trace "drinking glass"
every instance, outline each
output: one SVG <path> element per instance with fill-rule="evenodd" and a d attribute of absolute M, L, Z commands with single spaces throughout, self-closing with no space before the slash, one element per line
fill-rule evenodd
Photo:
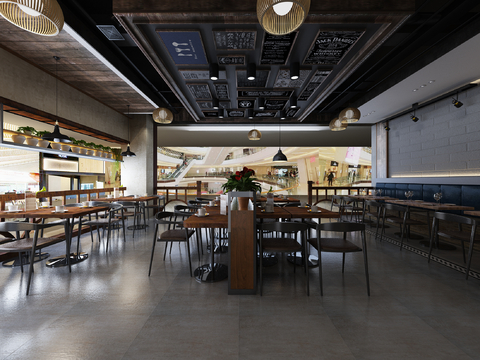
<path fill-rule="evenodd" d="M 434 199 L 437 201 L 437 205 L 439 203 L 441 198 L 442 198 L 442 193 L 435 193 L 434 195 Z"/>

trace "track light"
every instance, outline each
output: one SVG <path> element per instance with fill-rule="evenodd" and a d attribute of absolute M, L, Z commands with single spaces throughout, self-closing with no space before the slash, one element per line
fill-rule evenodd
<path fill-rule="evenodd" d="M 254 63 L 249 63 L 247 66 L 247 78 L 250 82 L 251 81 L 255 80 L 256 74 L 256 64 Z"/>
<path fill-rule="evenodd" d="M 299 78 L 300 72 L 300 66 L 299 62 L 292 62 L 290 66 L 290 76 L 291 80 L 296 80 Z"/>
<path fill-rule="evenodd" d="M 292 109 L 296 109 L 297 107 L 297 97 L 293 95 L 293 96 L 290 97 L 290 108 Z"/>
<path fill-rule="evenodd" d="M 412 115 L 410 116 L 413 122 L 416 122 L 420 119 L 414 115 Z"/>
<path fill-rule="evenodd" d="M 211 80 L 216 81 L 214 80 L 218 80 L 219 76 L 219 67 L 217 63 L 212 63 L 211 65 L 210 63 L 209 75 Z"/>
<path fill-rule="evenodd" d="M 219 109 L 219 99 L 217 98 L 213 98 L 212 103 L 213 109 Z"/>
<path fill-rule="evenodd" d="M 221 108 L 218 113 L 218 118 L 223 119 L 225 116 L 225 109 L 223 108 Z"/>
<path fill-rule="evenodd" d="M 254 118 L 253 115 L 253 109 L 247 109 L 246 113 L 248 118 L 248 119 L 252 119 Z"/>
<path fill-rule="evenodd" d="M 391 130 L 389 129 L 391 128 L 387 125 L 389 124 L 385 124 L 384 129 L 387 131 Z"/>
<path fill-rule="evenodd" d="M 459 108 L 463 106 L 463 103 L 458 100 L 459 99 L 452 98 L 452 104 L 457 108 Z"/>
<path fill-rule="evenodd" d="M 265 99 L 263 98 L 257 98 L 257 101 L 258 109 L 263 110 L 265 109 Z"/>
<path fill-rule="evenodd" d="M 280 120 L 285 120 L 286 118 L 286 112 L 283 110 L 282 109 L 279 113 Z"/>

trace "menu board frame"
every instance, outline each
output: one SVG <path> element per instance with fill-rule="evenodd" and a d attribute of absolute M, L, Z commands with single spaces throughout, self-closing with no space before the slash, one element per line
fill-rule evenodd
<path fill-rule="evenodd" d="M 166 49 L 175 65 L 179 66 L 190 65 L 208 65 L 209 63 L 206 54 L 200 30 L 182 29 L 156 29 L 155 31 Z M 187 46 L 191 48 L 188 52 L 190 54 L 197 53 L 197 49 L 202 49 L 201 52 L 198 50 L 198 56 L 199 57 L 179 55 L 182 54 L 187 55 L 187 53 L 183 51 L 177 52 L 178 46 Z M 172 38 L 173 34 L 178 36 Z M 165 34 L 162 38 L 161 34 Z M 190 44 L 188 45 L 180 45 L 182 44 Z"/>
<path fill-rule="evenodd" d="M 273 88 L 301 88 L 310 76 L 313 70 L 310 69 L 300 69 L 300 75 L 298 79 L 294 80 L 290 79 L 290 68 L 284 68 L 277 71 L 277 76 L 273 85 Z"/>
<path fill-rule="evenodd" d="M 245 117 L 245 109 L 228 109 L 227 112 L 229 118 L 241 117 Z M 233 116 L 232 113 L 235 113 Z"/>
<path fill-rule="evenodd" d="M 270 98 L 265 100 L 265 110 L 268 111 L 279 111 L 284 109 L 288 101 L 288 99 L 284 98 L 281 99 L 277 98 Z"/>
<path fill-rule="evenodd" d="M 214 29 L 212 30 L 213 40 L 214 44 L 217 51 L 236 51 L 255 50 L 256 41 L 257 37 L 257 30 L 255 29 Z M 219 45 L 217 41 L 217 38 L 216 33 L 221 33 L 219 32 L 226 33 L 253 33 L 254 35 L 253 41 L 253 45 L 249 44 L 248 45 L 250 46 L 246 47 L 241 47 L 229 46 L 228 44 L 224 47 Z"/>
<path fill-rule="evenodd" d="M 320 29 L 317 33 L 312 44 L 307 52 L 303 62 L 304 65 L 338 65 L 348 53 L 355 45 L 358 41 L 365 33 L 365 29 Z M 333 51 L 339 51 L 338 56 L 335 56 L 335 61 L 322 61 L 316 60 L 311 54 L 319 50 L 321 43 L 330 43 Z M 347 47 L 343 47 L 346 50 L 342 50 L 342 45 L 343 41 L 336 42 L 332 42 L 328 39 L 335 36 L 340 37 L 340 33 L 357 33 L 359 34 L 356 38 L 348 42 Z M 322 41 L 320 38 L 323 33 L 330 33 L 330 36 L 324 36 Z M 334 49 L 334 47 L 338 47 L 340 49 Z"/>
<path fill-rule="evenodd" d="M 242 90 L 237 90 L 237 97 L 240 98 L 262 97 L 289 98 L 293 93 L 296 89 L 276 88 L 278 89 L 263 88 L 265 89 L 245 88 L 240 89 Z M 251 94 L 247 94 L 246 92 L 251 92 Z"/>
<path fill-rule="evenodd" d="M 187 83 L 186 85 L 192 96 L 197 100 L 211 100 L 212 98 L 212 94 L 209 87 L 208 83 Z M 209 97 L 198 97 L 196 96 L 194 91 L 192 91 L 192 88 L 196 86 L 202 86 L 206 87 L 207 90 L 210 95 Z"/>
<path fill-rule="evenodd" d="M 220 83 L 214 82 L 214 87 L 216 96 L 220 101 L 223 100 L 230 100 L 229 85 L 228 83 Z M 223 87 L 226 86 L 226 89 L 227 97 L 223 97 L 219 96 L 219 91 L 218 93 L 217 87 Z"/>
<path fill-rule="evenodd" d="M 227 66 L 231 65 L 240 66 L 245 66 L 246 64 L 246 55 L 241 55 L 225 54 L 223 55 L 217 55 L 217 63 L 220 65 Z M 240 59 L 244 60 L 238 62 L 233 60 L 229 61 L 225 59 Z"/>
<path fill-rule="evenodd" d="M 266 32 L 265 32 L 264 36 L 262 40 L 260 60 L 260 65 L 284 65 L 287 63 L 293 49 L 296 41 L 298 37 L 298 31 L 294 31 L 288 34 L 279 36 L 272 35 Z M 273 38 L 282 38 L 288 36 L 293 36 L 293 42 L 291 39 L 286 51 L 284 46 L 282 49 L 275 49 L 271 46 L 267 50 L 267 44 L 273 40 Z M 267 61 L 269 57 L 263 55 L 267 53 L 274 54 L 278 55 L 279 53 L 283 55 L 281 61 Z M 265 39 L 269 38 L 269 40 Z"/>
<path fill-rule="evenodd" d="M 209 101 L 198 101 L 196 102 L 199 108 L 203 110 L 212 110 L 213 108 L 213 101 L 211 100 Z M 222 108 L 229 109 L 231 108 L 231 104 L 230 101 L 220 101 L 219 103 L 219 107 Z"/>
<path fill-rule="evenodd" d="M 188 68 L 178 68 L 178 70 L 181 76 L 184 81 L 201 81 L 210 80 L 209 71 L 208 69 Z M 195 78 L 187 78 L 186 79 L 185 74 L 190 72 L 191 73 L 202 73 L 203 76 Z M 219 80 L 226 80 L 227 78 L 226 74 L 226 70 L 219 70 Z"/>
<path fill-rule="evenodd" d="M 300 94 L 297 99 L 299 101 L 308 101 L 310 98 L 318 89 L 330 75 L 332 71 L 333 70 L 324 70 L 318 69 L 313 75 L 310 79 L 310 80 L 304 88 Z M 313 81 L 317 78 L 317 74 L 318 74 L 322 72 L 328 72 L 321 82 L 319 82 Z M 303 97 L 310 92 L 310 94 L 305 98 Z"/>
<path fill-rule="evenodd" d="M 272 118 L 277 116 L 278 111 L 274 110 L 269 110 L 271 111 L 266 110 L 262 111 L 259 110 L 254 112 L 254 117 L 267 117 Z"/>

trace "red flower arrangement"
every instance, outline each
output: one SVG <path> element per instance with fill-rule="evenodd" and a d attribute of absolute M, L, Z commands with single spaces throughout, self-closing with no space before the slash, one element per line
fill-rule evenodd
<path fill-rule="evenodd" d="M 257 192 L 262 190 L 259 182 L 254 181 L 258 179 L 251 177 L 255 175 L 254 170 L 244 167 L 242 171 L 238 171 L 230 176 L 227 181 L 223 186 L 222 184 L 222 188 L 225 192 L 232 191 L 253 191 Z"/>

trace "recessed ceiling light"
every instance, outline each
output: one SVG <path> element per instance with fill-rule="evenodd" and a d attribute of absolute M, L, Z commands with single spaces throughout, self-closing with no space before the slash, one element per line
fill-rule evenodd
<path fill-rule="evenodd" d="M 421 88 L 423 88 L 427 86 L 428 85 L 425 84 L 421 85 Z"/>
<path fill-rule="evenodd" d="M 430 80 L 429 82 L 430 84 L 435 82 L 435 80 Z"/>
<path fill-rule="evenodd" d="M 418 89 L 414 89 L 413 92 L 419 91 L 418 90 Z"/>

